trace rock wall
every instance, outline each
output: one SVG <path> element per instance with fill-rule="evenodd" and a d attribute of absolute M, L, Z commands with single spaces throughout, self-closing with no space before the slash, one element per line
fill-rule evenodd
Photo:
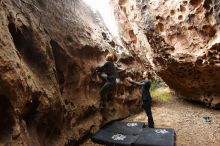
<path fill-rule="evenodd" d="M 133 0 L 129 1 L 121 0 L 114 0 L 115 10 L 115 15 L 118 16 L 119 23 L 121 26 L 121 32 L 122 38 L 135 38 L 132 45 L 139 49 L 141 54 L 147 52 L 146 58 L 150 61 L 151 65 L 156 71 L 159 76 L 180 96 L 187 99 L 200 101 L 211 107 L 219 107 L 220 103 L 220 84 L 219 80 L 220 74 L 220 54 L 219 45 L 220 41 L 219 20 L 220 22 L 219 13 L 219 1 L 215 0 L 165 0 L 159 1 L 151 0 L 147 1 L 141 0 Z"/>
<path fill-rule="evenodd" d="M 63 1 L 55 0 L 0 0 L 0 87 L 0 145 L 29 146 L 64 146 L 79 145 L 89 134 L 94 132 L 105 122 L 114 119 L 124 117 L 141 109 L 138 90 L 131 87 L 123 80 L 128 75 L 140 78 L 141 72 L 145 67 L 143 64 L 137 62 L 136 58 L 122 53 L 118 66 L 118 70 L 122 82 L 115 87 L 112 101 L 109 101 L 106 109 L 104 113 L 99 113 L 99 91 L 102 81 L 94 71 L 96 67 L 101 65 L 104 61 L 105 55 L 109 52 L 115 52 L 115 45 L 117 45 L 104 25 L 98 14 L 93 12 L 80 0 L 67 0 Z"/>
<path fill-rule="evenodd" d="M 135 1 L 117 0 L 113 0 L 115 1 L 111 1 L 111 4 L 114 9 L 115 13 L 116 20 L 118 23 L 119 31 L 121 40 L 124 47 L 128 49 L 130 53 L 130 55 L 134 57 L 137 61 L 137 63 L 141 63 L 145 66 L 145 71 L 148 71 L 148 74 L 150 78 L 162 81 L 159 76 L 158 77 L 156 73 L 155 75 L 155 67 L 154 65 L 151 51 L 150 46 L 146 37 L 145 36 L 144 32 L 141 27 L 141 21 L 142 17 L 140 13 L 134 5 Z"/>

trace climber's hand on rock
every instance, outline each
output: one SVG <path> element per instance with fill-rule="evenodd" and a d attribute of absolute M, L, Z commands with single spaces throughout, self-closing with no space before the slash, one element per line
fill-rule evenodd
<path fill-rule="evenodd" d="M 118 78 L 116 78 L 116 83 L 119 84 L 120 83 L 120 79 Z"/>
<path fill-rule="evenodd" d="M 98 72 L 100 72 L 101 67 L 96 67 L 95 71 Z"/>
<path fill-rule="evenodd" d="M 125 79 L 129 82 L 132 82 L 134 80 L 130 77 L 128 77 Z"/>

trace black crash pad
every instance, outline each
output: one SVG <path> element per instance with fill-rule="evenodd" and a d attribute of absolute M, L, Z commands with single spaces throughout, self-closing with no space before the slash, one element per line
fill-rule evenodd
<path fill-rule="evenodd" d="M 92 141 L 96 143 L 105 145 L 110 146 L 174 146 L 175 144 L 175 133 L 173 129 L 169 128 L 144 128 L 144 123 L 140 122 L 128 122 L 116 121 L 114 122 L 109 124 L 92 136 Z"/>
<path fill-rule="evenodd" d="M 174 146 L 175 144 L 175 133 L 173 129 L 167 128 L 154 128 L 156 129 L 150 128 L 144 128 L 142 132 L 139 136 L 135 143 L 134 142 L 134 146 Z"/>
<path fill-rule="evenodd" d="M 93 134 L 92 141 L 96 143 L 105 145 L 110 146 L 130 146 L 137 140 L 138 136 L 132 135 L 128 135 L 117 133 L 113 133 L 105 130 L 101 130 L 98 132 L 94 135 Z"/>
<path fill-rule="evenodd" d="M 142 132 L 144 125 L 144 123 L 142 122 L 126 122 L 120 121 L 116 121 L 111 124 L 103 128 L 103 130 L 114 133 L 117 133 L 129 135 L 138 135 Z"/>

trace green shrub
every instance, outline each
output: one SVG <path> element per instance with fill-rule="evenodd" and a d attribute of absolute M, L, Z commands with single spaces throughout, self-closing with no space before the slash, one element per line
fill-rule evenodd
<path fill-rule="evenodd" d="M 150 91 L 153 91 L 157 89 L 162 87 L 163 86 L 162 83 L 158 82 L 160 81 L 153 80 L 152 82 L 151 80 L 151 87 Z"/>
<path fill-rule="evenodd" d="M 157 99 L 164 101 L 167 101 L 171 99 L 172 97 L 171 93 L 161 88 L 162 89 L 159 89 L 151 91 L 151 94 L 152 98 Z"/>
<path fill-rule="evenodd" d="M 164 84 L 157 81 L 152 81 L 151 84 L 151 88 L 150 90 L 152 98 L 161 100 L 163 101 L 167 101 L 171 99 L 172 97 L 171 93 L 170 92 Z"/>

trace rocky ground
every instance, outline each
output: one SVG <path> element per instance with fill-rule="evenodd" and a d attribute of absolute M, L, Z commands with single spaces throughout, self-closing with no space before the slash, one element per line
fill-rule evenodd
<path fill-rule="evenodd" d="M 176 98 L 175 98 L 170 101 L 166 102 L 159 102 L 153 105 L 153 112 L 155 123 L 155 128 L 174 128 L 176 133 L 176 146 L 205 146 L 207 145 L 212 146 L 219 146 L 220 140 L 220 121 L 219 123 L 220 115 L 220 111 L 209 109 L 201 105 L 200 105 Z M 127 121 L 133 121 L 146 122 L 146 117 L 144 112 L 141 113 L 128 118 Z M 95 146 L 99 146 L 89 141 L 83 146 L 89 146 L 87 145 Z M 204 117 L 210 117 L 210 120 L 205 120 Z"/>

